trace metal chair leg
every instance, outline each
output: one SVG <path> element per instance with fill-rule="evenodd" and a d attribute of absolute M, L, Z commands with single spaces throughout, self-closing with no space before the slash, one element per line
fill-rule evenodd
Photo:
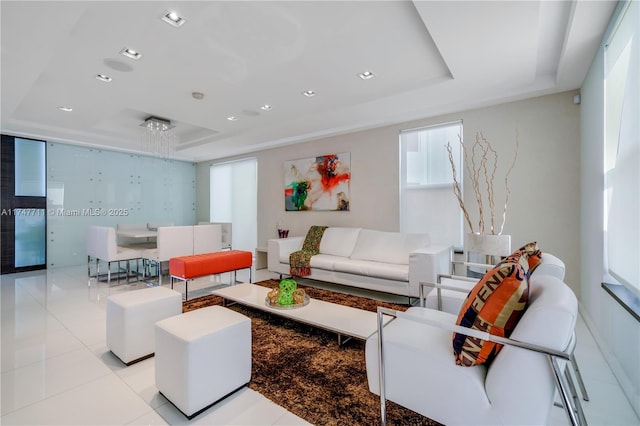
<path fill-rule="evenodd" d="M 573 395 L 568 394 L 571 390 L 572 382 L 570 375 L 567 374 L 567 370 L 563 370 L 558 360 L 552 356 L 548 356 L 549 362 L 551 365 L 555 382 L 562 401 L 563 406 L 567 415 L 569 422 L 572 426 L 587 425 L 586 421 L 580 405 L 579 398 L 575 397 L 575 386 L 573 390 Z"/>
<path fill-rule="evenodd" d="M 582 396 L 583 400 L 585 401 L 589 401 L 589 397 L 579 369 L 578 364 L 576 358 L 574 354 L 572 354 L 571 357 L 571 364 L 573 368 Z"/>
<path fill-rule="evenodd" d="M 570 368 L 568 362 L 565 367 L 565 376 L 573 398 L 574 404 L 574 409 L 581 424 L 587 425 L 586 418 L 582 409 L 579 396 L 578 394 L 570 372 Z"/>
<path fill-rule="evenodd" d="M 583 380 L 579 369 L 575 355 L 575 349 L 577 342 L 577 338 L 574 330 L 570 343 L 569 342 L 570 348 L 570 361 L 577 381 L 584 401 L 588 401 L 589 397 Z"/>
<path fill-rule="evenodd" d="M 385 377 L 384 351 L 383 342 L 383 329 L 384 325 L 383 314 L 378 307 L 377 318 L 378 344 L 378 367 L 379 387 L 380 409 L 380 426 L 386 426 L 387 422 L 386 409 L 386 400 Z"/>

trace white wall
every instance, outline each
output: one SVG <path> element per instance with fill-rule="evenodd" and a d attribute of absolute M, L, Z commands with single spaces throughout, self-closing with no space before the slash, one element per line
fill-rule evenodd
<path fill-rule="evenodd" d="M 501 182 L 514 153 L 516 128 L 519 132 L 520 148 L 516 165 L 510 182 L 511 194 L 504 234 L 511 234 L 514 247 L 536 239 L 542 250 L 556 254 L 567 263 L 567 282 L 578 294 L 580 280 L 579 257 L 580 174 L 579 135 L 579 106 L 573 105 L 572 98 L 578 92 L 568 92 L 479 109 L 450 114 L 263 151 L 249 154 L 258 159 L 258 246 L 266 246 L 267 239 L 277 237 L 276 226 L 279 220 L 291 231 L 289 235 L 304 235 L 310 225 L 356 226 L 391 231 L 399 230 L 399 134 L 400 130 L 463 119 L 465 141 L 474 141 L 476 132 L 482 131 L 496 148 L 500 155 L 496 186 L 496 199 L 498 204 L 503 203 L 504 195 Z M 335 152 L 351 152 L 351 212 L 285 212 L 283 195 L 284 183 L 283 161 L 327 154 Z M 211 162 L 198 164 L 198 195 L 209 191 L 209 180 L 200 178 Z M 198 204 L 198 220 L 205 216 L 200 198 Z M 471 192 L 466 190 L 466 204 L 472 203 Z"/>
<path fill-rule="evenodd" d="M 210 163 L 196 163 L 196 180 L 197 184 L 196 189 L 196 223 L 201 222 L 210 222 Z"/>
<path fill-rule="evenodd" d="M 620 384 L 635 410 L 640 416 L 640 324 L 601 287 L 603 275 L 603 246 L 604 137 L 604 50 L 601 46 L 595 57 L 581 90 L 582 103 L 581 108 L 581 210 L 580 245 L 582 249 L 580 266 L 582 279 L 580 284 L 581 296 L 581 312 L 591 331 L 606 357 Z"/>

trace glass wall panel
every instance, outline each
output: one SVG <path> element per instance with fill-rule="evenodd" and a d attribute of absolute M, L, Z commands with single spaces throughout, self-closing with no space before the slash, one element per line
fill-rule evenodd
<path fill-rule="evenodd" d="M 118 224 L 146 224 L 150 222 L 171 223 L 175 225 L 195 225 L 195 167 L 194 163 L 55 143 L 47 143 L 48 167 L 48 259 L 48 267 L 78 265 L 86 262 L 86 231 L 89 225 L 114 226 Z"/>
<path fill-rule="evenodd" d="M 41 265 L 45 264 L 46 242 L 46 209 L 15 209 L 15 268 L 30 266 Z"/>
<path fill-rule="evenodd" d="M 17 138 L 15 140 L 15 196 L 37 196 L 42 197 L 46 196 L 46 145 L 41 141 L 29 140 Z"/>

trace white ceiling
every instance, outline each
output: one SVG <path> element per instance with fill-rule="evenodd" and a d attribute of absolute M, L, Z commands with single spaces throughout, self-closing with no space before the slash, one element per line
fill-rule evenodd
<path fill-rule="evenodd" d="M 1 1 L 1 131 L 7 134 L 142 153 L 140 124 L 150 115 L 171 119 L 180 141 L 174 157 L 197 162 L 460 110 L 580 88 L 616 3 L 612 1 L 304 1 L 276 2 L 166 1 L 44 2 Z M 181 28 L 173 28 L 159 19 L 171 9 L 188 20 Z M 137 62 L 118 54 L 126 46 L 144 54 Z M 356 75 L 369 69 L 376 77 L 364 81 Z M 110 84 L 96 80 L 97 73 L 114 78 Z M 193 91 L 204 92 L 204 100 L 192 99 Z M 300 93 L 312 89 L 318 94 L 308 99 Z M 274 106 L 270 112 L 259 109 L 265 103 Z M 59 106 L 73 107 L 73 112 L 60 112 Z"/>

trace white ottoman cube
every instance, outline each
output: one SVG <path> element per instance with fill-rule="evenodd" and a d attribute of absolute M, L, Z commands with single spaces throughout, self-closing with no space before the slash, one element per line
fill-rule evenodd
<path fill-rule="evenodd" d="M 173 316 L 181 314 L 182 310 L 182 293 L 163 287 L 152 287 L 113 295 L 108 297 L 106 307 L 106 327 L 107 347 L 122 361 L 128 365 L 149 357 L 153 355 L 155 349 L 154 338 L 154 326 L 157 321 Z"/>
<path fill-rule="evenodd" d="M 155 355 L 155 374 L 156 386 L 161 393 L 186 416 L 190 419 L 226 396 L 247 384 L 251 376 L 251 322 L 248 317 L 222 306 L 210 306 L 160 321 L 156 324 L 155 331 L 156 350 Z"/>

